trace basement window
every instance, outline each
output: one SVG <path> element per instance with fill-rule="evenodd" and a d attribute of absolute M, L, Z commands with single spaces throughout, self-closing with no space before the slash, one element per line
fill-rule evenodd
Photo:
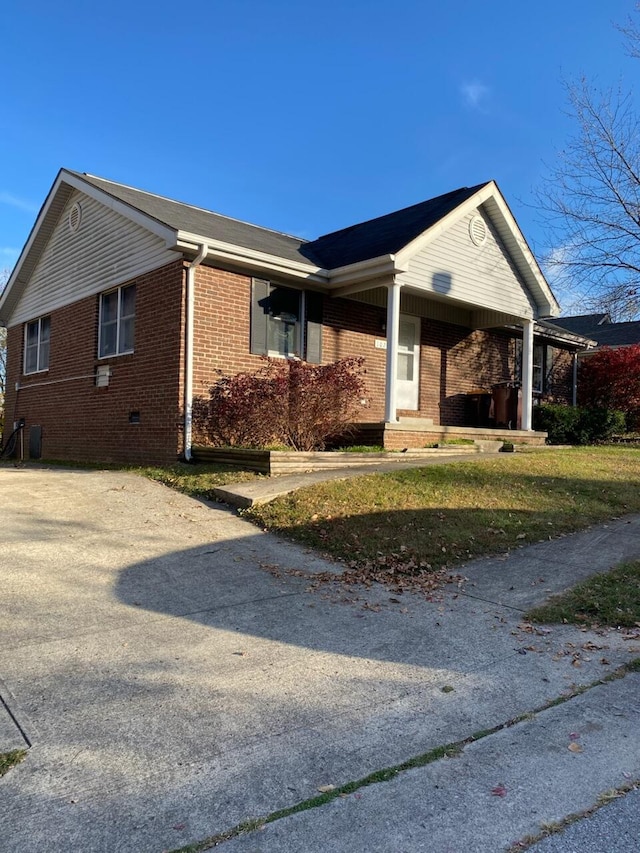
<path fill-rule="evenodd" d="M 49 366 L 50 336 L 50 317 L 43 317 L 25 324 L 24 374 L 31 374 L 48 370 Z"/>

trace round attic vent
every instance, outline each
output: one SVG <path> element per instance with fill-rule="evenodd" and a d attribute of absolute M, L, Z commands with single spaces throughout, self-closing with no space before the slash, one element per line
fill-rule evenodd
<path fill-rule="evenodd" d="M 74 203 L 69 212 L 68 221 L 70 231 L 74 233 L 78 231 L 80 226 L 82 215 L 82 211 L 79 203 Z"/>
<path fill-rule="evenodd" d="M 487 227 L 485 222 L 482 217 L 476 215 L 471 220 L 469 227 L 470 238 L 476 246 L 481 246 L 486 242 L 487 236 Z"/>

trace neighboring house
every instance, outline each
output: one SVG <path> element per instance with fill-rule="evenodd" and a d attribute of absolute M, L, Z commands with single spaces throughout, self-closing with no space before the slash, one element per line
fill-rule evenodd
<path fill-rule="evenodd" d="M 594 347 L 588 350 L 585 354 L 593 352 L 603 347 L 616 348 L 640 344 L 640 321 L 620 322 L 612 322 L 609 313 L 602 313 L 598 314 L 578 315 L 556 318 L 554 324 L 570 332 L 592 339 L 594 343 Z"/>
<path fill-rule="evenodd" d="M 540 440 L 531 430 L 532 404 L 542 395 L 571 402 L 574 354 L 586 344 L 582 337 L 544 321 L 560 309 L 495 182 L 452 192 L 309 242 L 96 177 L 61 169 L 42 208 L 0 302 L 0 323 L 8 327 L 7 423 L 25 419 L 32 455 L 58 459 L 168 462 L 192 453 L 192 399 L 203 396 L 220 373 L 257 370 L 264 355 L 327 363 L 346 356 L 364 356 L 368 391 L 361 417 L 388 447 L 421 446 L 431 437 L 446 434 L 486 435 L 488 430 L 471 402 L 496 383 L 522 379 L 522 430 L 513 437 Z"/>

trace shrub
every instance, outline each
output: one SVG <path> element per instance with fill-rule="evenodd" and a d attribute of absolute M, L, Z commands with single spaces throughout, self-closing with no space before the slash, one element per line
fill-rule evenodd
<path fill-rule="evenodd" d="M 627 418 L 627 428 L 632 429 L 640 427 L 640 343 L 632 346 L 611 349 L 606 347 L 581 359 L 578 377 L 579 404 L 590 408 L 615 409 L 623 411 Z"/>
<path fill-rule="evenodd" d="M 567 444 L 580 445 L 601 443 L 617 433 L 624 432 L 625 426 L 625 416 L 623 412 L 601 408 L 573 407 L 556 404 L 543 404 L 533 409 L 533 429 L 547 431 L 549 444 Z"/>
<path fill-rule="evenodd" d="M 360 408 L 364 389 L 362 374 L 363 358 L 348 358 L 326 365 L 311 365 L 296 361 L 285 361 L 266 358 L 262 368 L 255 372 L 222 377 L 211 387 L 209 400 L 194 400 L 194 431 L 199 439 L 205 437 L 212 445 L 260 447 L 282 445 L 298 450 L 322 450 L 328 441 L 347 433 L 349 424 Z"/>

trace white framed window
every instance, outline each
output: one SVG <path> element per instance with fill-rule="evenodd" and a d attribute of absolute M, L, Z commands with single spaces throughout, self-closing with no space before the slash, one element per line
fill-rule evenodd
<path fill-rule="evenodd" d="M 120 287 L 102 294 L 100 298 L 100 309 L 98 355 L 101 358 L 134 352 L 135 300 L 135 285 L 129 285 Z"/>
<path fill-rule="evenodd" d="M 24 374 L 29 374 L 46 371 L 49 367 L 50 337 L 50 317 L 46 316 L 27 323 L 25 329 L 24 368 Z"/>
<path fill-rule="evenodd" d="M 545 367 L 545 353 L 546 347 L 542 344 L 534 344 L 533 351 L 533 375 L 532 388 L 534 392 L 543 393 L 544 389 Z"/>

